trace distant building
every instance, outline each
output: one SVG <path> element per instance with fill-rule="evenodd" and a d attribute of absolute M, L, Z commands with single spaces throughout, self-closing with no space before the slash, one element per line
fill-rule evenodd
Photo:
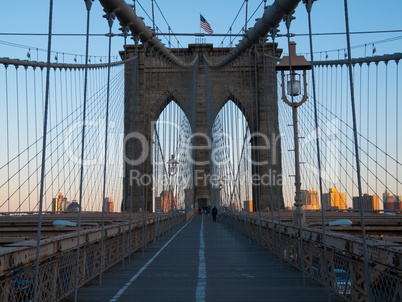
<path fill-rule="evenodd" d="M 309 209 L 311 210 L 320 209 L 318 194 L 319 193 L 315 190 L 301 190 L 301 204 L 305 206 L 304 209 Z"/>
<path fill-rule="evenodd" d="M 374 195 L 364 194 L 362 197 L 363 209 L 366 210 L 379 210 L 379 199 L 378 195 Z M 354 198 L 353 196 L 353 209 L 360 209 L 359 204 L 359 196 L 355 196 Z"/>
<path fill-rule="evenodd" d="M 328 193 L 324 193 L 323 196 L 323 204 L 325 204 L 326 209 L 346 209 L 346 202 L 345 193 L 339 193 L 337 189 L 335 188 L 331 188 Z"/>
<path fill-rule="evenodd" d="M 399 211 L 402 210 L 402 196 L 395 195 L 391 194 L 386 190 L 383 194 L 384 211 L 385 210 Z"/>
<path fill-rule="evenodd" d="M 65 198 L 61 192 L 58 197 L 52 199 L 52 212 L 56 213 L 60 213 L 66 211 L 69 204 L 66 197 Z"/>
<path fill-rule="evenodd" d="M 112 198 L 110 197 L 105 197 L 104 200 L 104 205 L 105 213 L 113 213 L 114 211 L 114 203 Z"/>
<path fill-rule="evenodd" d="M 80 206 L 74 199 L 68 207 L 67 206 L 67 211 L 70 212 L 79 212 Z"/>
<path fill-rule="evenodd" d="M 64 198 L 61 204 L 61 210 L 62 212 L 66 212 L 68 207 L 68 206 L 72 203 L 66 200 L 68 199 Z"/>
<path fill-rule="evenodd" d="M 246 200 L 248 201 L 244 201 L 244 211 L 249 212 L 253 212 L 253 201 L 251 200 Z"/>
<path fill-rule="evenodd" d="M 155 211 L 158 212 L 163 212 L 167 213 L 172 208 L 176 209 L 177 207 L 177 198 L 173 196 L 172 191 L 168 190 L 164 190 L 166 191 L 162 191 L 160 197 L 156 197 L 155 200 Z"/>

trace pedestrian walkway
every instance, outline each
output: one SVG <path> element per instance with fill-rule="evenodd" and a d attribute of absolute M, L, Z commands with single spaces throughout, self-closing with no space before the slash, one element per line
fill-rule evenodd
<path fill-rule="evenodd" d="M 124 270 L 120 263 L 103 274 L 101 287 L 98 278 L 78 291 L 78 301 L 214 301 L 328 301 L 328 295 L 325 288 L 307 279 L 304 287 L 301 272 L 286 263 L 281 263 L 269 252 L 230 229 L 222 222 L 213 222 L 211 216 L 197 214 L 190 222 L 174 230 L 155 244 L 148 245 L 144 253 L 140 252 L 131 255 L 131 261 L 126 260 Z M 64 301 L 74 301 L 73 295 Z M 332 296 L 331 301 L 338 301 L 338 297 Z"/>

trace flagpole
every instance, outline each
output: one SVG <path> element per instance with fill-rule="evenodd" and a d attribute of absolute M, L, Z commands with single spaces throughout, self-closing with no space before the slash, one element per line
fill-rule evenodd
<path fill-rule="evenodd" d="M 202 33 L 201 29 L 201 25 L 199 22 L 200 35 Z M 200 16 L 200 22 L 201 20 L 201 15 L 202 17 L 201 12 L 199 12 Z M 200 41 L 201 43 L 201 40 Z"/>

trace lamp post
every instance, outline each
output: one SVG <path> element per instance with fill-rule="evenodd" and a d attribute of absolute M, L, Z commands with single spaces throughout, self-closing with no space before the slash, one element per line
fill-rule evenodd
<path fill-rule="evenodd" d="M 170 197 L 171 199 L 171 210 L 173 210 L 173 192 L 171 176 L 172 178 L 177 172 L 177 167 L 178 163 L 177 161 L 174 157 L 174 155 L 171 155 L 171 159 L 167 162 L 168 166 L 169 179 L 171 195 Z"/>
<path fill-rule="evenodd" d="M 306 70 L 313 68 L 310 63 L 302 56 L 297 56 L 295 48 L 296 44 L 295 42 L 289 42 L 289 56 L 284 56 L 279 64 L 276 66 L 276 70 L 281 71 L 281 77 L 282 99 L 285 103 L 291 107 L 293 112 L 294 141 L 295 149 L 295 181 L 296 191 L 295 202 L 294 204 L 296 208 L 294 212 L 293 219 L 294 224 L 299 224 L 301 225 L 305 223 L 305 216 L 302 209 L 301 198 L 301 184 L 300 169 L 299 146 L 298 121 L 297 114 L 297 108 L 308 100 L 307 91 Z M 301 81 L 301 76 L 295 71 L 302 71 L 303 71 L 302 75 L 303 81 L 303 94 L 300 101 L 295 102 L 293 97 L 300 96 L 302 88 Z M 285 90 L 285 71 L 288 71 L 287 78 L 287 94 L 291 96 L 291 101 L 288 100 Z"/>

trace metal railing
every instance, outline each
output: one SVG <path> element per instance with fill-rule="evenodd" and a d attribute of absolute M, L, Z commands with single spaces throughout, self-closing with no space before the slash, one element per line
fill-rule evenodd
<path fill-rule="evenodd" d="M 47 258 L 41 261 L 39 272 L 38 293 L 39 301 L 48 301 L 50 302 L 59 301 L 74 292 L 75 288 L 74 280 L 75 280 L 77 258 L 76 247 L 76 234 L 75 237 L 75 247 L 66 251 L 62 251 Z M 143 232 L 142 222 L 137 221 L 132 224 L 131 239 L 129 236 L 129 226 L 125 226 L 125 243 L 123 246 L 123 237 L 122 226 L 120 226 L 120 232 L 116 233 L 114 228 L 105 228 L 105 237 L 103 249 L 104 252 L 102 270 L 104 271 L 121 261 L 125 255 L 125 257 L 129 256 L 129 251 L 134 252 L 141 248 L 143 244 L 142 236 Z M 0 276 L 0 301 L 8 301 L 12 302 L 23 301 L 32 301 L 34 288 L 34 262 L 29 264 L 17 266 Z M 99 238 L 95 240 L 91 240 L 91 235 L 98 237 L 96 228 L 92 233 L 83 233 L 86 239 L 80 249 L 79 262 L 79 288 L 95 278 L 100 274 L 101 248 L 101 244 Z M 159 215 L 158 219 L 149 219 L 147 223 L 145 238 L 145 242 L 151 242 L 165 233 L 179 223 L 185 221 L 185 213 L 176 212 L 172 215 Z M 61 250 L 62 240 L 52 243 Z M 4 264 L 0 262 L 0 267 Z M 18 250 L 12 253 L 18 253 Z"/>
<path fill-rule="evenodd" d="M 365 290 L 364 262 L 361 258 L 362 248 L 361 238 L 344 234 L 327 234 L 327 258 L 329 270 L 329 282 L 331 291 L 346 301 L 367 301 L 367 294 Z M 300 237 L 296 226 L 286 223 L 264 219 L 253 218 L 249 219 L 239 213 L 226 212 L 224 221 L 245 236 L 256 242 L 260 242 L 259 229 L 261 225 L 261 242 L 262 246 L 272 252 L 278 257 L 302 271 L 300 255 Z M 368 246 L 370 266 L 369 271 L 372 301 L 397 302 L 402 300 L 402 263 L 397 259 L 402 259 L 402 251 L 382 243 L 378 245 L 371 241 Z M 308 276 L 324 286 L 326 286 L 324 247 L 322 241 L 322 230 L 303 228 L 304 271 Z M 272 228 L 276 234 L 273 236 Z M 279 241 L 279 231 L 281 235 Z"/>

